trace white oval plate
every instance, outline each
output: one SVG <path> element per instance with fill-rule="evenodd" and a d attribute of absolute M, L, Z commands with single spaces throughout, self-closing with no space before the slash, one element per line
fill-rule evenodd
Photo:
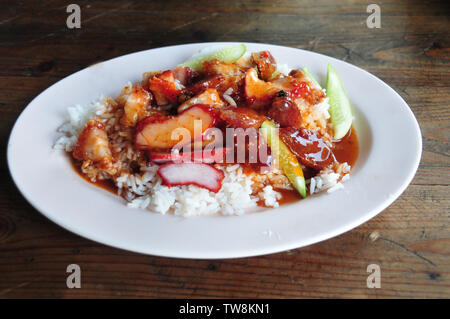
<path fill-rule="evenodd" d="M 78 104 L 85 105 L 101 95 L 116 97 L 127 81 L 140 81 L 143 71 L 169 69 L 182 62 L 202 48 L 222 43 L 201 43 L 159 48 L 130 54 L 94 65 L 65 78 L 44 91 L 29 104 L 19 117 L 10 136 L 7 155 L 9 168 L 16 185 L 28 201 L 39 211 L 55 223 L 82 236 L 104 244 L 136 252 L 164 256 L 190 258 L 226 258 L 252 256 L 277 252 L 309 245 L 341 234 L 369 220 L 388 206 L 404 191 L 416 172 L 421 157 L 421 135 L 417 121 L 405 101 L 391 88 L 379 79 L 365 71 L 348 63 L 323 55 L 293 48 L 264 44 L 246 43 L 249 51 L 270 50 L 280 64 L 285 62 L 292 68 L 306 66 L 321 84 L 325 82 L 328 63 L 332 63 L 340 76 L 354 107 L 355 123 L 360 145 L 360 156 L 344 189 L 329 194 L 323 193 L 292 204 L 242 216 L 218 216 L 187 218 L 153 213 L 148 211 L 128 208 L 122 199 L 83 180 L 73 169 L 66 153 L 51 149 L 57 136 L 56 129 L 65 121 L 66 107 Z"/>

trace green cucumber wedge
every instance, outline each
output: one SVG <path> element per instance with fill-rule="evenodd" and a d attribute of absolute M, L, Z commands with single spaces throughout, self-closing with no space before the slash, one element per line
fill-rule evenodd
<path fill-rule="evenodd" d="M 203 62 L 208 60 L 217 59 L 224 62 L 233 63 L 235 62 L 244 55 L 246 51 L 246 47 L 243 43 L 239 45 L 230 47 L 227 47 L 193 59 L 183 63 L 178 66 L 188 67 L 195 70 L 201 70 Z"/>
<path fill-rule="evenodd" d="M 329 112 L 331 117 L 331 121 L 333 125 L 334 135 L 334 139 L 340 139 L 344 137 L 347 133 L 351 127 L 353 118 L 351 108 L 350 102 L 345 91 L 342 83 L 335 69 L 329 63 L 327 72 L 326 93 L 329 99 Z"/>

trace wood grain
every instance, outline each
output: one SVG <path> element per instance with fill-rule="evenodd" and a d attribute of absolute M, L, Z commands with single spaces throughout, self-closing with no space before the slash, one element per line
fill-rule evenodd
<path fill-rule="evenodd" d="M 365 25 L 367 5 L 374 2 L 360 0 L 335 2 L 322 0 L 308 1 L 160 1 L 144 2 L 122 1 L 76 1 L 82 8 L 82 29 L 70 30 L 66 27 L 66 1 L 52 1 L 10 2 L 0 12 L 0 146 L 4 154 L 11 128 L 21 111 L 41 91 L 66 76 L 94 63 L 136 51 L 169 45 L 208 41 L 244 41 L 272 43 L 311 50 L 345 60 L 371 72 L 393 87 L 409 104 L 419 121 L 423 136 L 423 155 L 419 170 L 412 183 L 397 201 L 374 219 L 343 235 L 308 247 L 261 257 L 224 260 L 195 260 L 163 258 L 136 254 L 104 246 L 65 231 L 42 216 L 27 203 L 14 186 L 7 169 L 5 154 L 0 159 L 0 298 L 54 297 L 58 298 L 101 297 L 209 297 L 314 298 L 318 297 L 355 298 L 450 298 L 450 202 L 449 198 L 450 76 L 450 36 L 449 5 L 444 1 L 384 1 L 379 3 L 382 11 L 382 28 L 369 30 Z M 82 271 L 82 289 L 66 289 L 66 266 L 72 263 L 80 264 Z M 368 289 L 366 267 L 372 263 L 380 264 L 382 274 L 382 289 Z"/>

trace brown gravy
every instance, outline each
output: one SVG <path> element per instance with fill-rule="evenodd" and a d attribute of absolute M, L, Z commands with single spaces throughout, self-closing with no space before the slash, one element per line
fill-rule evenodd
<path fill-rule="evenodd" d="M 78 175 L 91 184 L 106 190 L 112 193 L 117 195 L 118 194 L 118 190 L 116 186 L 112 180 L 97 180 L 95 183 L 90 180 L 82 173 L 81 168 L 81 162 L 76 159 L 71 155 L 73 154 L 69 154 L 69 156 L 73 168 Z"/>
<path fill-rule="evenodd" d="M 346 162 L 353 167 L 358 157 L 359 153 L 359 145 L 357 136 L 353 125 L 347 134 L 347 135 L 342 138 L 339 142 L 334 143 L 334 147 L 333 152 L 337 161 L 341 163 Z"/>

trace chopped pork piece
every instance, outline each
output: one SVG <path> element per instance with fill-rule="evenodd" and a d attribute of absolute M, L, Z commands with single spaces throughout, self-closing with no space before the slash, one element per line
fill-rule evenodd
<path fill-rule="evenodd" d="M 176 104 L 178 96 L 182 93 L 181 86 L 177 83 L 172 71 L 166 71 L 162 73 L 155 76 L 149 80 L 149 89 L 153 94 L 156 100 L 158 106 L 164 106 L 169 105 Z"/>
<path fill-rule="evenodd" d="M 257 109 L 261 109 L 265 107 L 270 104 L 275 94 L 281 90 L 281 88 L 273 83 L 264 81 L 258 78 L 257 70 L 251 68 L 246 71 L 245 77 L 245 94 L 247 102 L 252 108 Z"/>
<path fill-rule="evenodd" d="M 244 70 L 240 67 L 238 65 L 225 62 L 217 60 L 218 59 L 212 59 L 214 60 L 210 60 L 203 62 L 203 71 L 207 74 L 212 74 L 216 75 L 218 74 L 226 76 L 236 76 L 244 73 Z"/>
<path fill-rule="evenodd" d="M 196 95 L 201 93 L 207 89 L 216 89 L 221 86 L 221 85 L 225 78 L 223 75 L 209 75 L 207 76 L 188 87 L 187 91 L 192 93 L 190 94 L 195 95 Z"/>
<path fill-rule="evenodd" d="M 215 59 L 208 61 L 203 62 L 203 70 L 206 74 L 214 76 L 219 76 L 223 78 L 221 82 L 215 87 L 221 95 L 222 94 L 231 88 L 235 92 L 239 92 L 244 83 L 245 70 L 238 65 L 224 62 Z"/>
<path fill-rule="evenodd" d="M 160 70 L 161 71 L 156 71 L 144 72 L 142 76 L 142 78 L 141 85 L 146 88 L 147 88 L 149 84 L 149 80 L 155 76 L 160 74 L 164 72 Z"/>
<path fill-rule="evenodd" d="M 135 136 L 135 144 L 137 148 L 142 150 L 157 149 L 169 149 L 186 139 L 185 143 L 201 138 L 206 130 L 215 125 L 217 115 L 208 105 L 199 105 L 192 106 L 175 116 L 163 116 L 156 114 L 145 119 L 138 123 Z"/>
<path fill-rule="evenodd" d="M 262 52 L 258 52 L 252 53 L 252 56 L 253 60 L 256 64 L 260 73 L 262 79 L 266 81 L 270 80 L 272 77 L 273 73 L 277 70 L 277 66 L 276 62 L 274 58 L 269 51 L 260 51 Z"/>
<path fill-rule="evenodd" d="M 130 94 L 128 97 L 124 106 L 124 114 L 121 119 L 121 123 L 125 126 L 135 126 L 137 122 L 141 120 L 147 116 L 147 106 L 151 103 L 152 97 L 151 93 L 148 92 L 142 88 L 139 84 L 135 84 L 132 89 Z"/>
<path fill-rule="evenodd" d="M 100 120 L 93 118 L 88 122 L 83 130 L 80 134 L 76 145 L 73 152 L 73 155 L 76 159 L 84 161 L 91 161 L 99 164 L 100 168 L 109 168 L 112 162 L 112 156 L 106 131 Z"/>
<path fill-rule="evenodd" d="M 198 104 L 204 104 L 217 108 L 222 108 L 225 104 L 220 97 L 220 96 L 216 89 L 207 89 L 202 93 L 198 95 L 197 95 L 190 99 L 186 101 L 178 107 L 178 111 L 179 113 L 193 105 Z"/>
<path fill-rule="evenodd" d="M 175 79 L 179 81 L 179 83 L 185 86 L 192 84 L 195 80 L 195 79 L 199 77 L 199 73 L 196 71 L 188 67 L 184 67 L 180 66 L 171 70 Z"/>

